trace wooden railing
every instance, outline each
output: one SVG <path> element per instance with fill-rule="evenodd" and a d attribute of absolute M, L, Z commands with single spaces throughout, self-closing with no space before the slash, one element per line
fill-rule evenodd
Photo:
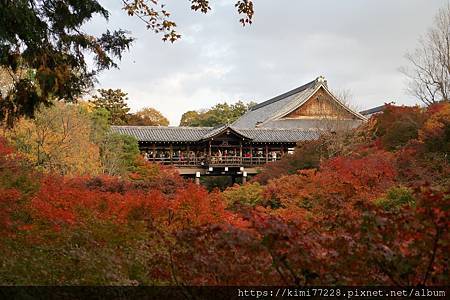
<path fill-rule="evenodd" d="M 228 157 L 201 157 L 185 158 L 175 157 L 171 159 L 166 157 L 162 158 L 150 158 L 148 162 L 153 162 L 168 165 L 174 165 L 178 167 L 197 167 L 220 166 L 226 166 L 230 167 L 237 166 L 253 166 L 262 165 L 266 163 L 275 161 L 280 159 L 280 157 L 275 158 L 269 157 L 267 160 L 266 157 L 248 157 L 230 156 Z"/>

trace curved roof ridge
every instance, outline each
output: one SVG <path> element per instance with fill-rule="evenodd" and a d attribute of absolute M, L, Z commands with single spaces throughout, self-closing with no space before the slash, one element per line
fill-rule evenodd
<path fill-rule="evenodd" d="M 270 99 L 256 105 L 251 108 L 250 107 L 250 111 L 253 111 L 265 106 L 276 102 L 290 96 L 305 90 L 313 86 L 315 86 L 317 79 L 314 79 L 314 80 L 301 86 L 289 91 Z"/>

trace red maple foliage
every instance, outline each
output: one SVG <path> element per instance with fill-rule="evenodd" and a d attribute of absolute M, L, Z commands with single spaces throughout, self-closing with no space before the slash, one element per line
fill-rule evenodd
<path fill-rule="evenodd" d="M 3 239 L 0 245 L 0 277 L 6 284 L 160 284 L 185 285 L 440 285 L 448 283 L 449 225 L 449 178 L 448 141 L 450 104 L 441 104 L 428 110 L 389 106 L 385 113 L 375 117 L 364 131 L 368 135 L 347 144 L 331 156 L 313 156 L 290 165 L 287 169 L 275 167 L 276 175 L 264 177 L 265 185 L 251 186 L 246 190 L 236 187 L 224 193 L 216 191 L 209 193 L 203 188 L 181 178 L 173 169 L 140 161 L 129 178 L 101 177 L 64 177 L 35 172 L 0 139 L 0 233 Z M 242 194 L 255 198 L 243 202 Z"/>

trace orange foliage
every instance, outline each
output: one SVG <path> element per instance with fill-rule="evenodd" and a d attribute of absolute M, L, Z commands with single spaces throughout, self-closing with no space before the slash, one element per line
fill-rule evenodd
<path fill-rule="evenodd" d="M 57 283 L 65 283 L 63 274 L 55 275 L 61 266 L 77 267 L 84 258 L 87 266 L 99 265 L 98 261 L 113 261 L 108 272 L 118 271 L 125 279 L 116 282 L 97 270 L 77 269 L 74 276 L 85 276 L 97 272 L 101 273 L 99 282 L 130 284 L 233 285 L 440 285 L 448 283 L 449 224 L 449 168 L 445 148 L 428 148 L 428 143 L 448 142 L 447 133 L 449 108 L 446 104 L 424 112 L 417 108 L 389 108 L 387 114 L 374 121 L 375 126 L 367 131 L 366 143 L 346 146 L 352 150 L 328 159 L 313 157 L 315 169 L 301 170 L 293 166 L 291 175 L 266 176 L 267 184 L 231 188 L 224 193 L 216 192 L 208 193 L 204 188 L 184 180 L 171 168 L 140 162 L 129 178 L 103 177 L 63 177 L 44 175 L 36 177 L 37 186 L 29 190 L 29 178 L 35 175 L 23 167 L 13 151 L 0 142 L 0 233 L 9 240 L 0 246 L 0 254 L 22 256 L 22 251 L 46 246 L 48 251 L 30 251 L 28 263 L 33 263 L 37 254 L 45 262 L 54 262 L 52 254 L 61 249 L 61 244 L 67 236 L 69 248 L 57 263 L 49 266 L 50 278 L 63 278 Z M 398 118 L 409 126 L 395 128 Z M 33 243 L 25 243 L 18 236 L 33 239 Z M 104 249 L 108 251 L 106 260 L 101 256 Z M 6 251 L 9 243 L 16 246 Z M 390 138 L 400 136 L 399 142 Z M 227 210 L 226 203 L 233 203 Z"/>

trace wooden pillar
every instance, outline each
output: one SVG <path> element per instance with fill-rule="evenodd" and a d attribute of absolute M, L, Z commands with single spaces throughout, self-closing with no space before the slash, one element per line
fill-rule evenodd
<path fill-rule="evenodd" d="M 240 152 L 239 159 L 241 165 L 243 161 L 243 149 L 242 140 L 240 140 Z"/>
<path fill-rule="evenodd" d="M 187 161 L 189 165 L 190 159 L 190 147 L 188 143 L 187 145 L 187 152 L 186 150 L 187 154 L 186 152 L 187 157 Z"/>
<path fill-rule="evenodd" d="M 269 160 L 268 149 L 268 144 L 266 144 L 265 147 L 265 154 L 266 158 L 266 162 L 267 164 Z"/>
<path fill-rule="evenodd" d="M 243 150 L 242 139 L 240 142 L 240 157 L 244 156 L 243 155 Z"/>
<path fill-rule="evenodd" d="M 153 156 L 152 154 L 153 158 L 153 162 L 155 162 L 156 154 L 156 145 L 154 142 L 152 146 Z"/>
<path fill-rule="evenodd" d="M 172 165 L 173 161 L 173 146 L 171 142 L 169 146 L 170 164 L 171 163 Z"/>
<path fill-rule="evenodd" d="M 250 165 L 254 164 L 253 163 L 253 146 L 250 146 Z"/>
<path fill-rule="evenodd" d="M 200 172 L 196 172 L 195 183 L 195 184 L 200 185 Z"/>
<path fill-rule="evenodd" d="M 211 139 L 209 142 L 209 148 L 208 153 L 210 159 L 211 157 Z"/>

